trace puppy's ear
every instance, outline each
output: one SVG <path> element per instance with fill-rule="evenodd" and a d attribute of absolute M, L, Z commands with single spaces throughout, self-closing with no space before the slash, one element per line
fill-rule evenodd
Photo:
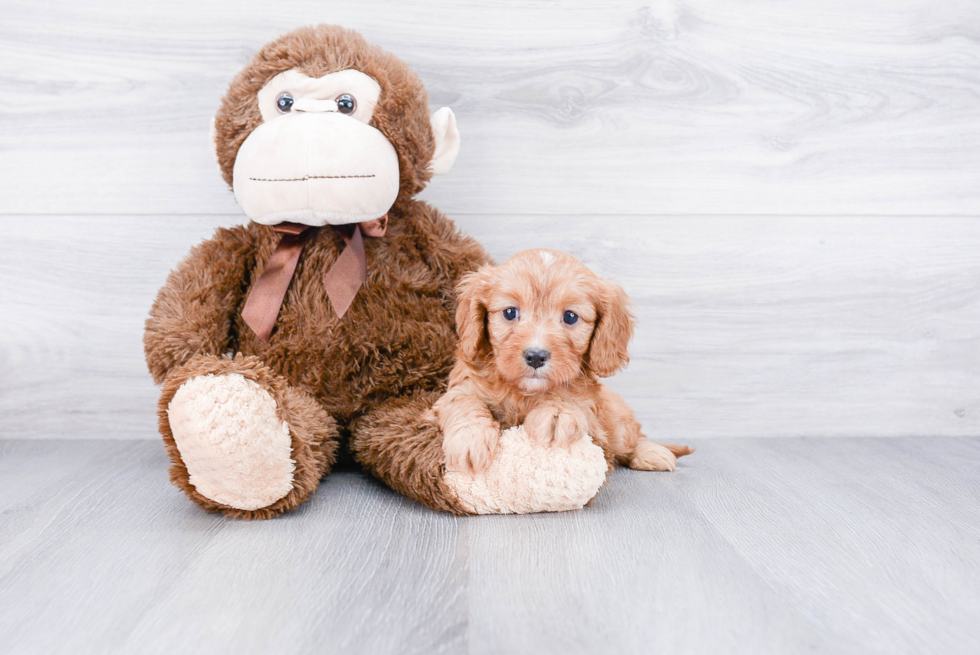
<path fill-rule="evenodd" d="M 459 352 L 466 362 L 472 362 L 489 354 L 491 347 L 487 330 L 487 313 L 485 297 L 489 287 L 489 278 L 493 267 L 486 265 L 476 271 L 468 274 L 462 278 L 457 288 L 456 327 L 459 338 Z"/>
<path fill-rule="evenodd" d="M 586 359 L 587 368 L 600 377 L 609 377 L 629 363 L 628 345 L 634 331 L 634 319 L 629 309 L 630 303 L 625 292 L 619 285 L 599 279 L 595 298 L 597 310 L 597 319 Z"/>

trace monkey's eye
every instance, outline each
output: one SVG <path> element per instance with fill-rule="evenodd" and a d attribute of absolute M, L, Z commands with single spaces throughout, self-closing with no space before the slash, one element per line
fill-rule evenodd
<path fill-rule="evenodd" d="M 352 95 L 344 93 L 336 98 L 337 107 L 339 112 L 346 115 L 352 114 L 356 108 L 356 100 Z"/>
<path fill-rule="evenodd" d="M 506 321 L 513 321 L 517 319 L 519 315 L 519 310 L 515 307 L 509 307 L 504 309 L 502 313 L 503 316 Z"/>
<path fill-rule="evenodd" d="M 575 312 L 571 311 L 565 311 L 562 317 L 563 322 L 568 325 L 573 325 L 577 323 L 579 319 L 579 317 Z"/>
<path fill-rule="evenodd" d="M 281 113 L 286 113 L 290 111 L 293 104 L 294 100 L 291 94 L 287 92 L 284 92 L 279 95 L 276 102 L 277 106 L 277 110 Z"/>

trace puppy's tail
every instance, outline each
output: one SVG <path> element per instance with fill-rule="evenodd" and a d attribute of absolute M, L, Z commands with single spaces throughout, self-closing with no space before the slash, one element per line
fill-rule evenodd
<path fill-rule="evenodd" d="M 695 452 L 695 450 L 687 446 L 683 446 L 667 444 L 663 444 L 671 453 L 678 457 L 689 455 Z"/>

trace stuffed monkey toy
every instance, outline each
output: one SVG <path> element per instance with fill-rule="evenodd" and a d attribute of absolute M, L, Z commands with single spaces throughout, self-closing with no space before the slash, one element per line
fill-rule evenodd
<path fill-rule="evenodd" d="M 245 226 L 217 230 L 172 272 L 152 307 L 143 338 L 148 368 L 161 388 L 158 424 L 171 462 L 170 479 L 202 508 L 241 518 L 272 518 L 308 500 L 344 448 L 366 470 L 394 489 L 436 510 L 455 513 L 524 512 L 578 508 L 596 494 L 607 470 L 601 449 L 587 442 L 558 453 L 533 450 L 518 428 L 502 440 L 496 465 L 480 480 L 445 475 L 441 434 L 426 413 L 445 388 L 457 340 L 454 328 L 454 291 L 459 278 L 490 260 L 484 249 L 436 209 L 415 198 L 433 174 L 450 170 L 461 143 L 452 111 L 445 107 L 430 116 L 425 88 L 404 63 L 350 31 L 333 25 L 299 29 L 264 46 L 232 82 L 212 125 L 212 141 L 220 170 L 250 222 Z M 525 473 L 533 457 L 539 457 L 546 475 L 539 479 Z"/>

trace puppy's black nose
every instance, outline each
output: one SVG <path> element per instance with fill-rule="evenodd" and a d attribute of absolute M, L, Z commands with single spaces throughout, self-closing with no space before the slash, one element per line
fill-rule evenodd
<path fill-rule="evenodd" d="M 549 357 L 549 352 L 542 349 L 528 349 L 524 351 L 524 357 L 527 365 L 535 369 L 542 367 L 547 361 Z"/>

